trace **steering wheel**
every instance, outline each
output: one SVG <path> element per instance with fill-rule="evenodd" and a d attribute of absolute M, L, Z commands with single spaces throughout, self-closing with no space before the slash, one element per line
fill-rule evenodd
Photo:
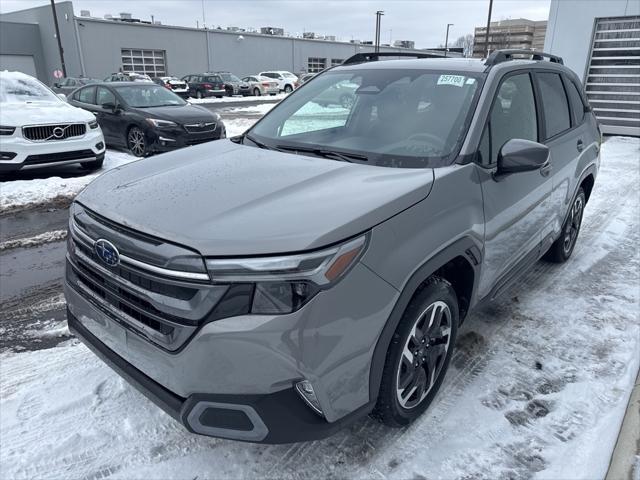
<path fill-rule="evenodd" d="M 445 149 L 445 140 L 433 134 L 424 132 L 422 133 L 417 133 L 412 135 L 408 137 L 407 142 L 417 142 L 421 140 L 425 140 L 435 148 L 441 151 Z"/>

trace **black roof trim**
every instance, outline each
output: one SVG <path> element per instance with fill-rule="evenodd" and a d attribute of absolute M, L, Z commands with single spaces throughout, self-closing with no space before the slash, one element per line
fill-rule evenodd
<path fill-rule="evenodd" d="M 443 55 L 431 53 L 420 53 L 398 52 L 370 52 L 368 53 L 358 53 L 345 60 L 341 65 L 348 65 L 369 62 L 378 61 L 382 57 L 398 57 L 421 58 L 448 58 Z"/>
<path fill-rule="evenodd" d="M 497 64 L 509 61 L 514 60 L 513 55 L 530 55 L 532 60 L 541 61 L 548 57 L 549 62 L 563 65 L 564 63 L 561 57 L 540 51 L 523 49 L 500 49 L 492 52 L 485 61 L 485 65 L 489 68 Z"/>

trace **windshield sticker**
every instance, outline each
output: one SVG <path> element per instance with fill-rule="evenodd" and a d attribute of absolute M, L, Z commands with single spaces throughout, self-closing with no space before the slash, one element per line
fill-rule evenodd
<path fill-rule="evenodd" d="M 465 77 L 460 75 L 440 75 L 437 82 L 437 85 L 452 85 L 460 87 L 464 86 Z"/>
<path fill-rule="evenodd" d="M 465 83 L 465 84 L 470 85 L 474 84 L 475 83 L 475 79 L 473 78 L 468 78 Z"/>

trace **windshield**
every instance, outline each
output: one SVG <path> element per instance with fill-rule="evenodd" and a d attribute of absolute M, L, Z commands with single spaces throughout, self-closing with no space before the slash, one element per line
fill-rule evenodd
<path fill-rule="evenodd" d="M 330 150 L 336 152 L 364 155 L 369 164 L 399 167 L 429 167 L 449 164 L 457 153 L 479 91 L 480 75 L 456 72 L 446 72 L 427 70 L 385 69 L 357 70 L 335 70 L 324 73 L 284 100 L 251 129 L 249 134 L 270 148 Z"/>
<path fill-rule="evenodd" d="M 0 75 L 0 102 L 5 103 L 42 102 L 57 102 L 61 101 L 53 92 L 37 80 L 21 75 L 14 75 L 8 73 Z"/>
<path fill-rule="evenodd" d="M 240 79 L 234 75 L 229 73 L 220 73 L 220 75 L 226 83 L 227 82 L 240 82 Z"/>
<path fill-rule="evenodd" d="M 184 100 L 169 90 L 161 86 L 154 84 L 149 85 L 134 85 L 118 86 L 114 88 L 120 95 L 127 105 L 136 108 L 141 108 L 167 106 L 179 106 L 187 104 Z"/>

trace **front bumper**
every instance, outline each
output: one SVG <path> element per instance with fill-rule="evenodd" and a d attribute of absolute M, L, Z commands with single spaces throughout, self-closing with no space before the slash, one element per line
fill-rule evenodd
<path fill-rule="evenodd" d="M 41 141 L 31 141 L 24 138 L 17 133 L 11 136 L 0 136 L 0 172 L 8 172 L 31 168 L 37 168 L 76 163 L 88 162 L 103 159 L 105 154 L 105 143 L 101 128 L 89 130 L 81 137 L 74 137 L 63 140 Z"/>
<path fill-rule="evenodd" d="M 303 404 L 292 387 L 269 394 L 248 395 L 218 394 L 191 394 L 186 399 L 171 392 L 117 355 L 89 331 L 71 312 L 67 310 L 69 329 L 103 361 L 155 404 L 193 433 L 250 442 L 276 444 L 313 440 L 327 437 L 366 415 L 371 409 L 373 405 L 366 405 L 349 415 L 333 423 L 326 422 Z"/>
<path fill-rule="evenodd" d="M 164 152 L 221 139 L 226 137 L 226 129 L 224 124 L 221 120 L 217 122 L 214 130 L 205 132 L 186 132 L 182 127 L 160 128 L 151 131 L 148 135 L 150 152 Z"/>

